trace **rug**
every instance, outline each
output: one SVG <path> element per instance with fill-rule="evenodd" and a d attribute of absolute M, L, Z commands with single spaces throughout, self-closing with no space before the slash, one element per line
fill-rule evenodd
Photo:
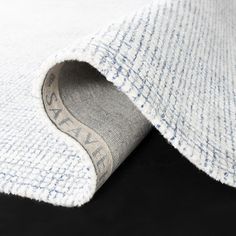
<path fill-rule="evenodd" d="M 235 187 L 236 131 L 236 2 L 232 0 L 205 0 L 195 1 L 189 0 L 133 1 L 110 1 L 106 0 L 92 1 L 54 0 L 28 1 L 12 1 L 1 4 L 0 15 L 1 20 L 0 57 L 0 191 L 54 204 L 67 207 L 80 206 L 89 201 L 96 192 L 119 166 L 139 144 L 154 126 L 171 145 L 198 168 L 220 182 Z"/>

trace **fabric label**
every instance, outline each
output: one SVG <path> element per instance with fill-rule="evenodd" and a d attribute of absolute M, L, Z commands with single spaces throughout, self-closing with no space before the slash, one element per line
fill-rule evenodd
<path fill-rule="evenodd" d="M 86 125 L 82 123 L 72 115 L 64 105 L 60 95 L 59 87 L 58 83 L 59 79 L 59 75 L 62 64 L 58 64 L 51 69 L 50 69 L 45 78 L 42 90 L 42 96 L 45 110 L 48 116 L 58 129 L 72 137 L 82 145 L 89 155 L 94 165 L 96 171 L 97 177 L 97 189 L 103 184 L 112 173 L 113 165 L 113 161 L 111 152 L 108 146 L 101 136 L 94 131 Z"/>

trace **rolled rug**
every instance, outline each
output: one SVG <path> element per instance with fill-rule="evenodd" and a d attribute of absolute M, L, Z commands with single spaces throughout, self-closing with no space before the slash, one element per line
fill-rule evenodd
<path fill-rule="evenodd" d="M 62 206 L 80 206 L 90 200 L 95 193 L 137 146 L 153 126 L 184 156 L 195 165 L 213 178 L 229 185 L 235 187 L 236 129 L 236 28 L 236 1 L 206 0 L 195 1 L 184 0 L 140 1 L 121 1 L 118 9 L 113 7 L 118 3 L 103 0 L 90 6 L 80 1 L 44 1 L 33 4 L 26 0 L 23 5 L 13 4 L 16 10 L 14 19 L 5 14 L 0 27 L 3 36 L 0 40 L 0 50 L 3 56 L 0 60 L 0 192 L 10 193 Z M 84 21 L 77 23 L 86 16 L 82 7 L 89 13 L 93 7 L 94 19 L 100 21 L 99 25 L 112 18 L 113 12 L 119 12 L 110 23 L 93 33 L 95 22 L 85 24 L 88 28 L 77 28 L 77 24 L 83 25 Z M 5 4 L 5 11 L 12 11 L 13 2 Z M 16 14 L 20 8 L 22 11 L 17 22 Z M 123 10 L 127 15 L 122 17 Z"/>

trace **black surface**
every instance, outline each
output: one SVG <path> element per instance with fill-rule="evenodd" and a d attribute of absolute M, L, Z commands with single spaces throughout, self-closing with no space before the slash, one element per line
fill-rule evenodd
<path fill-rule="evenodd" d="M 208 235 L 236 235 L 229 232 L 236 227 L 236 190 L 213 180 L 195 167 L 164 140 L 157 131 L 153 130 L 134 152 L 119 168 L 108 181 L 96 194 L 92 200 L 81 208 L 68 208 L 58 207 L 14 196 L 0 195 L 0 236 L 17 235 L 31 236 L 58 235 L 96 235 L 101 236 L 106 235 L 110 236 L 123 235 L 135 236 L 144 235 L 169 235 L 191 236 Z"/>

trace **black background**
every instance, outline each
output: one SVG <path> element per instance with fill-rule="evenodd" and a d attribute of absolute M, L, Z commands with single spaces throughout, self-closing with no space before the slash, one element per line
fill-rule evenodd
<path fill-rule="evenodd" d="M 161 137 L 157 130 L 153 130 L 131 155 L 109 179 L 101 189 L 97 192 L 92 200 L 81 208 L 72 208 L 56 207 L 48 204 L 13 196 L 0 195 L 0 236 L 16 235 L 31 236 L 58 235 L 81 235 L 114 236 L 119 235 L 140 236 L 159 235 L 190 236 L 232 235 L 236 235 L 236 190 L 212 179 L 195 167 Z"/>

